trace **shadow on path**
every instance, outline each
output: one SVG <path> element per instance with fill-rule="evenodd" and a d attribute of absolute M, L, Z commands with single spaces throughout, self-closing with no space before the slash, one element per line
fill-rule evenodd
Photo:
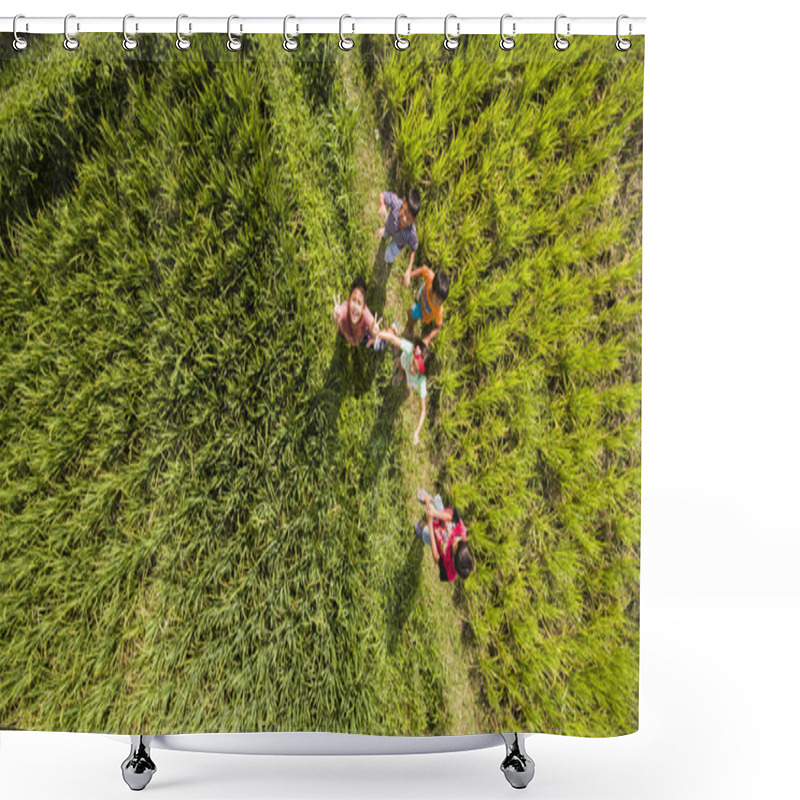
<path fill-rule="evenodd" d="M 408 533 L 404 532 L 406 539 L 406 559 L 393 576 L 387 622 L 387 639 L 389 653 L 393 655 L 396 651 L 401 639 L 403 629 L 409 617 L 418 593 L 421 580 L 421 567 L 425 546 L 413 533 L 409 524 Z M 407 539 L 414 539 L 410 543 Z"/>

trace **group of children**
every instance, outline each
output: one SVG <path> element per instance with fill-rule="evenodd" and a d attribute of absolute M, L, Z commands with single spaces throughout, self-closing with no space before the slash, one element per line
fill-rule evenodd
<path fill-rule="evenodd" d="M 366 303 L 366 282 L 360 276 L 353 280 L 346 301 L 334 296 L 333 319 L 340 333 L 351 347 L 364 346 L 380 351 L 392 344 L 395 352 L 393 385 L 399 385 L 404 381 L 420 395 L 421 405 L 420 417 L 413 435 L 413 445 L 418 446 L 420 432 L 425 421 L 427 392 L 426 365 L 429 347 L 441 330 L 443 319 L 443 306 L 449 292 L 449 278 L 443 270 L 434 271 L 428 265 L 413 269 L 418 242 L 415 221 L 420 209 L 420 194 L 412 188 L 404 198 L 388 191 L 379 194 L 379 213 L 384 224 L 376 233 L 377 239 L 386 241 L 385 261 L 390 267 L 406 246 L 410 249 L 409 263 L 402 279 L 403 286 L 408 287 L 415 278 L 421 278 L 402 335 L 396 322 L 384 329 L 380 328 L 382 320 L 370 311 Z M 466 529 L 457 508 L 445 508 L 439 496 L 434 497 L 420 489 L 416 497 L 425 507 L 426 519 L 415 526 L 415 534 L 429 546 L 442 580 L 453 581 L 458 576 L 466 578 L 474 567 L 474 560 L 466 541 Z M 421 339 L 414 336 L 416 322 L 421 320 L 425 334 Z"/>

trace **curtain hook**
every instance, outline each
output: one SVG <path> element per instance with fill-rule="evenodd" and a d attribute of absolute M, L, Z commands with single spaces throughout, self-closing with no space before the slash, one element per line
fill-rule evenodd
<path fill-rule="evenodd" d="M 68 24 L 70 19 L 76 18 L 76 14 L 66 14 L 64 21 L 64 40 L 63 45 L 67 50 L 72 51 L 76 50 L 79 45 L 78 39 L 70 35 L 68 31 Z M 76 22 L 76 31 L 79 31 L 79 24 Z"/>
<path fill-rule="evenodd" d="M 240 38 L 233 36 L 231 30 L 231 25 L 232 21 L 240 18 L 234 14 L 228 17 L 227 28 L 227 32 L 228 40 L 226 45 L 230 52 L 236 52 L 240 50 L 242 46 L 242 42 Z M 240 33 L 242 28 L 240 24 Z"/>
<path fill-rule="evenodd" d="M 554 46 L 556 50 L 564 52 L 568 48 L 570 44 L 569 40 L 560 36 L 558 31 L 559 19 L 567 19 L 567 15 L 560 14 L 555 17 L 554 30 L 555 35 Z M 567 26 L 567 35 L 570 35 L 570 24 L 568 21 Z"/>
<path fill-rule="evenodd" d="M 410 41 L 406 38 L 399 35 L 399 23 L 400 19 L 407 19 L 407 15 L 398 15 L 395 19 L 395 37 L 394 46 L 399 51 L 405 51 L 410 45 Z M 407 33 L 410 33 L 410 26 L 407 22 Z"/>
<path fill-rule="evenodd" d="M 18 20 L 25 19 L 24 15 L 18 14 L 13 19 L 12 31 L 13 35 L 13 40 L 12 45 L 16 51 L 20 52 L 27 49 L 29 42 L 18 34 L 17 26 Z M 25 22 L 25 30 L 28 31 L 28 24 Z"/>
<path fill-rule="evenodd" d="M 512 37 L 507 37 L 504 33 L 504 23 L 506 19 L 512 18 L 512 14 L 504 14 L 500 20 L 500 47 L 505 51 L 511 50 L 515 45 L 515 40 L 512 38 L 516 32 L 516 23 L 512 21 Z"/>
<path fill-rule="evenodd" d="M 444 24 L 444 33 L 445 37 L 443 45 L 445 49 L 452 51 L 456 50 L 459 45 L 458 35 L 460 30 L 460 23 L 457 21 L 456 28 L 456 37 L 451 37 L 448 32 L 448 24 L 450 19 L 457 18 L 457 15 L 453 14 L 449 14 L 445 17 Z"/>
<path fill-rule="evenodd" d="M 188 50 L 191 45 L 191 40 L 182 35 L 180 29 L 180 24 L 182 19 L 188 18 L 188 14 L 179 14 L 176 20 L 176 46 L 179 50 L 184 51 Z M 191 22 L 188 27 L 191 34 Z"/>
<path fill-rule="evenodd" d="M 287 29 L 288 21 L 296 19 L 296 17 L 288 14 L 284 19 L 283 31 L 284 39 L 283 46 L 286 51 L 291 52 L 297 50 L 299 44 L 297 40 L 288 34 Z"/>
<path fill-rule="evenodd" d="M 126 51 L 131 51 L 138 46 L 137 40 L 129 36 L 127 32 L 127 21 L 130 19 L 135 19 L 134 15 L 128 14 L 123 17 L 122 28 L 123 39 L 122 46 Z M 138 23 L 135 28 L 138 30 Z"/>
<path fill-rule="evenodd" d="M 352 49 L 355 43 L 353 39 L 343 35 L 343 23 L 345 19 L 353 19 L 350 15 L 345 14 L 340 17 L 339 24 L 339 37 L 340 35 L 339 47 L 344 51 L 348 51 Z M 353 32 L 354 30 L 354 24 L 353 27 Z"/>
<path fill-rule="evenodd" d="M 621 15 L 617 18 L 616 27 L 616 33 L 617 39 L 615 47 L 622 52 L 629 50 L 633 43 L 628 39 L 622 38 L 620 34 L 620 22 L 624 19 L 629 19 L 629 17 L 625 15 Z M 629 22 L 629 36 L 631 32 L 631 26 Z"/>

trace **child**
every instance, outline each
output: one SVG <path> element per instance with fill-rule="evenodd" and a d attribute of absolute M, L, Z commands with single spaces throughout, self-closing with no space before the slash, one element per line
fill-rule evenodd
<path fill-rule="evenodd" d="M 390 240 L 387 245 L 385 253 L 386 264 L 391 265 L 406 245 L 410 247 L 409 270 L 412 268 L 418 244 L 415 221 L 420 208 L 420 196 L 418 190 L 412 188 L 404 200 L 389 191 L 379 193 L 379 212 L 384 222 L 384 227 L 378 229 L 376 238 L 386 238 Z"/>
<path fill-rule="evenodd" d="M 425 505 L 427 524 L 420 522 L 415 525 L 415 533 L 426 544 L 430 546 L 434 562 L 438 564 L 441 581 L 453 582 L 458 575 L 465 580 L 474 569 L 474 559 L 467 543 L 467 530 L 456 507 L 445 509 L 439 495 L 433 498 L 426 490 L 420 489 L 417 493 L 417 499 Z"/>
<path fill-rule="evenodd" d="M 421 319 L 424 325 L 433 324 L 433 328 L 423 340 L 425 347 L 429 347 L 433 339 L 437 336 L 441 329 L 443 317 L 443 304 L 449 293 L 450 279 L 443 270 L 439 270 L 435 273 L 427 266 L 412 271 L 409 267 L 404 276 L 403 283 L 407 287 L 413 278 L 421 274 L 423 281 L 417 294 L 417 300 L 408 313 L 408 317 L 404 335 L 409 336 L 413 335 L 415 321 Z"/>
<path fill-rule="evenodd" d="M 358 276 L 352 282 L 347 300 L 342 302 L 338 296 L 334 296 L 333 321 L 337 324 L 338 330 L 350 346 L 370 346 L 375 342 L 374 338 L 380 329 L 380 319 L 376 320 L 366 305 L 366 283 L 362 276 Z"/>
<path fill-rule="evenodd" d="M 425 371 L 425 359 L 422 347 L 420 342 L 412 342 L 399 336 L 395 330 L 389 329 L 377 332 L 377 338 L 393 345 L 400 350 L 397 368 L 393 384 L 395 384 L 401 369 L 405 372 L 405 376 L 409 386 L 419 391 L 421 399 L 421 411 L 419 421 L 413 436 L 413 443 L 416 447 L 419 442 L 419 435 L 426 416 L 426 401 L 427 391 Z"/>

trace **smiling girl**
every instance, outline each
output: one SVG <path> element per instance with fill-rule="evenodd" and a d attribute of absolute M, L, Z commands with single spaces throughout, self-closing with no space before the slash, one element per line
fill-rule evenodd
<path fill-rule="evenodd" d="M 338 296 L 334 296 L 333 321 L 337 324 L 338 330 L 350 346 L 371 346 L 380 328 L 380 319 L 376 320 L 366 305 L 366 284 L 363 277 L 359 276 L 352 281 L 347 299 L 343 302 Z"/>

